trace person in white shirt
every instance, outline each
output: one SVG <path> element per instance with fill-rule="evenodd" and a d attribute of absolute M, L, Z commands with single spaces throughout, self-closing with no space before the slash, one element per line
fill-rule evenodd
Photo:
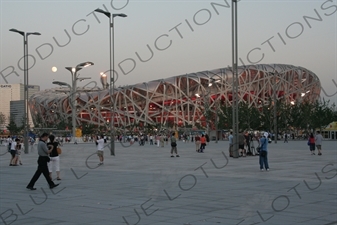
<path fill-rule="evenodd" d="M 96 137 L 95 140 L 97 147 L 97 154 L 99 158 L 100 161 L 98 165 L 103 165 L 104 161 L 104 139 L 102 135 L 100 136 L 98 136 L 96 140 Z"/>
<path fill-rule="evenodd" d="M 321 148 L 322 144 L 323 138 L 321 134 L 320 135 L 320 131 L 317 131 L 317 133 L 315 137 L 315 143 L 318 150 L 318 155 L 322 155 L 321 150 L 322 152 L 322 146 Z"/>
<path fill-rule="evenodd" d="M 149 137 L 150 141 L 150 145 L 153 145 L 153 137 L 152 133 Z"/>
<path fill-rule="evenodd" d="M 20 142 L 21 141 L 17 138 L 16 137 L 15 141 L 12 142 L 11 147 L 11 152 L 10 152 L 12 156 L 11 163 L 10 161 L 10 166 L 16 166 L 17 164 L 16 165 L 17 157 L 17 152 L 18 146 Z"/>
<path fill-rule="evenodd" d="M 11 150 L 11 145 L 13 141 L 11 137 L 9 135 L 7 139 L 8 147 L 8 152 L 12 151 Z"/>

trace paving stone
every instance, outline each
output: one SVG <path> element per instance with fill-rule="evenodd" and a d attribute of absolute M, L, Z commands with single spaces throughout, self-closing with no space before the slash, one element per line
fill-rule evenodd
<path fill-rule="evenodd" d="M 4 146 L 0 146 L 0 224 L 37 225 L 51 224 L 60 225 L 134 224 L 143 225 L 211 225 L 216 224 L 237 225 L 266 224 L 270 225 L 287 224 L 312 224 L 333 225 L 337 223 L 337 141 L 323 141 L 323 156 L 311 155 L 305 141 L 294 141 L 273 143 L 269 144 L 269 172 L 259 170 L 258 156 L 241 157 L 236 159 L 228 157 L 228 141 L 219 141 L 219 143 L 210 142 L 206 147 L 205 153 L 196 153 L 194 143 L 178 143 L 179 158 L 171 158 L 169 144 L 162 148 L 148 145 L 142 146 L 136 144 L 126 148 L 116 142 L 116 156 L 111 156 L 109 150 L 105 149 L 105 164 L 97 167 L 98 159 L 95 153 L 96 146 L 92 143 L 64 144 L 61 159 L 61 182 L 57 188 L 50 190 L 42 175 L 36 184 L 37 191 L 30 191 L 25 188 L 37 168 L 37 151 L 22 155 L 23 166 L 8 167 L 10 157 Z"/>

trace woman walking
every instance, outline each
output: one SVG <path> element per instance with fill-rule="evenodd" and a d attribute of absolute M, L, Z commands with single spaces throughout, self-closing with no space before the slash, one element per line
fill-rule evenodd
<path fill-rule="evenodd" d="M 10 152 L 12 157 L 10 162 L 10 166 L 17 166 L 18 153 L 18 149 L 20 145 L 19 146 L 20 142 L 20 141 L 17 137 L 14 142 L 11 143 L 11 150 Z"/>
<path fill-rule="evenodd" d="M 53 169 L 55 169 L 57 178 L 57 180 L 61 180 L 60 175 L 60 158 L 57 150 L 59 143 L 60 142 L 54 141 L 56 136 L 52 135 L 49 135 L 49 138 L 50 142 L 46 144 L 49 148 L 53 147 L 51 152 L 50 155 L 50 161 L 48 164 L 48 168 L 50 177 L 52 180 L 52 175 Z"/>

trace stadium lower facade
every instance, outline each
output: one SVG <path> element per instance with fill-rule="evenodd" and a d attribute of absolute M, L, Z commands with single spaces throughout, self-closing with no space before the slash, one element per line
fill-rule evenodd
<path fill-rule="evenodd" d="M 128 127 L 137 124 L 144 127 L 148 125 L 179 126 L 194 125 L 198 123 L 205 127 L 206 122 L 205 113 L 209 108 L 215 111 L 222 105 L 231 106 L 233 97 L 233 74 L 230 68 L 219 69 L 188 74 L 115 88 L 110 96 L 110 89 L 92 88 L 84 88 L 76 90 L 74 104 L 76 108 L 76 122 L 78 127 L 84 124 L 92 124 L 109 128 L 113 114 L 115 128 Z M 252 107 L 261 107 L 272 99 L 282 99 L 288 104 L 295 104 L 302 101 L 314 102 L 319 99 L 321 88 L 319 78 L 311 71 L 302 67 L 282 64 L 259 64 L 257 65 L 242 66 L 238 68 L 239 79 L 238 90 L 239 102 L 246 102 Z M 71 91 L 67 88 L 60 87 L 35 93 L 30 99 L 29 103 L 34 123 L 42 123 L 49 126 L 55 126 L 63 120 L 71 121 L 72 108 Z"/>

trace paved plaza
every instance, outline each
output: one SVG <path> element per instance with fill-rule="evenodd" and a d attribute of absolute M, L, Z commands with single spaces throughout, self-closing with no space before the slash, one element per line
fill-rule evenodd
<path fill-rule="evenodd" d="M 236 158 L 228 158 L 228 141 L 211 142 L 207 144 L 205 153 L 196 153 L 194 143 L 185 143 L 178 141 L 178 157 L 171 158 L 169 144 L 162 148 L 152 145 L 139 146 L 137 142 L 132 146 L 116 143 L 116 156 L 111 156 L 108 148 L 106 148 L 104 165 L 97 166 L 96 146 L 92 143 L 75 144 L 64 144 L 61 159 L 61 181 L 59 186 L 50 190 L 44 177 L 42 175 L 35 186 L 38 190 L 32 191 L 25 188 L 37 168 L 37 152 L 36 147 L 30 150 L 29 154 L 22 154 L 22 166 L 9 166 L 10 154 L 6 153 L 5 147 L 1 145 L 0 172 L 0 224 L 25 225 L 106 225 L 138 224 L 143 225 L 210 225 L 214 224 L 241 225 L 263 224 L 270 225 L 298 224 L 313 225 L 330 225 L 337 224 L 337 141 L 323 141 L 323 156 L 311 155 L 306 141 L 290 141 L 286 143 L 269 144 L 269 156 L 270 172 L 260 172 L 258 162 L 258 156 L 251 156 Z"/>

